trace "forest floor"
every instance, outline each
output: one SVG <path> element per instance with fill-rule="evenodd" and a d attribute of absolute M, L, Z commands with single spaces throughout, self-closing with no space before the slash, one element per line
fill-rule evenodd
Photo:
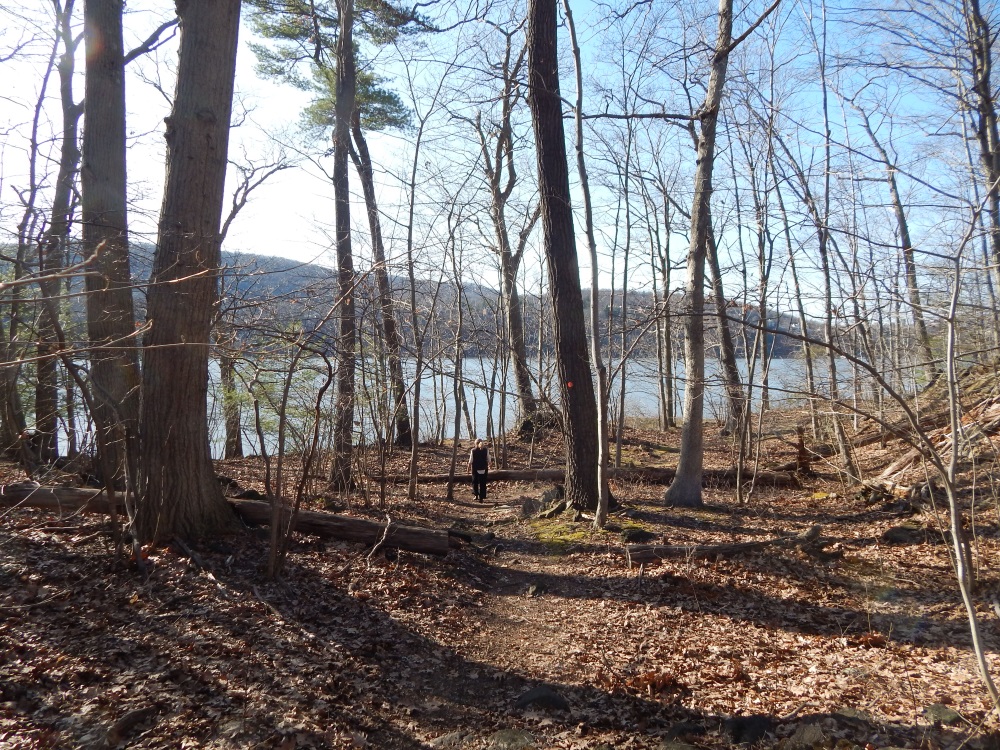
<path fill-rule="evenodd" d="M 339 513 L 463 531 L 473 540 L 443 557 L 296 537 L 280 582 L 266 580 L 267 530 L 200 543 L 193 558 L 177 545 L 151 551 L 146 572 L 114 558 L 107 519 L 93 515 L 61 516 L 30 508 L 0 511 L 0 748 L 547 748 L 646 748 L 662 750 L 743 747 L 826 748 L 993 748 L 1000 734 L 976 667 L 947 543 L 944 500 L 917 506 L 889 499 L 872 504 L 843 484 L 833 464 L 817 464 L 798 489 L 759 488 L 740 504 L 731 487 L 709 487 L 703 510 L 664 507 L 662 485 L 615 482 L 612 489 L 621 505 L 602 532 L 567 513 L 545 521 L 534 516 L 546 484 L 493 482 L 486 503 L 475 503 L 466 484 L 447 502 L 443 486 L 421 485 L 416 501 L 406 501 L 404 487 L 391 487 L 387 498 L 316 498 Z M 966 508 L 974 549 L 980 622 L 995 674 L 999 673 L 1000 620 L 989 604 L 1000 588 L 998 504 L 981 464 L 974 510 Z M 687 554 L 631 569 L 624 554 L 626 537 L 673 545 L 713 545 L 768 539 L 820 525 L 822 547 L 766 547 L 716 555 Z M 679 432 L 630 429 L 623 447 L 623 465 L 675 465 Z M 509 467 L 560 465 L 561 441 L 552 435 L 540 445 L 508 444 Z M 897 440 L 856 451 L 866 475 L 874 475 L 906 451 Z M 260 487 L 260 462 L 247 458 L 218 468 L 245 487 Z M 710 434 L 706 466 L 731 466 L 734 447 L 715 430 Z M 763 464 L 779 464 L 796 456 L 791 442 L 771 439 L 761 443 Z M 421 449 L 421 472 L 448 471 L 450 447 Z M 790 426 L 802 416 L 786 413 L 779 420 Z M 6 481 L 23 478 L 7 466 Z"/>

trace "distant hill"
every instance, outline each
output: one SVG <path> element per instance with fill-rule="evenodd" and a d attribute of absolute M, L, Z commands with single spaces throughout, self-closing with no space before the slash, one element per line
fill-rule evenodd
<path fill-rule="evenodd" d="M 338 296 L 336 269 L 315 263 L 300 262 L 280 257 L 225 251 L 222 256 L 223 267 L 220 311 L 236 317 L 238 327 L 263 335 L 278 335 L 300 326 L 317 334 L 321 345 L 331 348 L 336 335 L 330 312 Z M 467 356 L 495 356 L 502 354 L 505 318 L 497 289 L 473 283 L 463 285 L 463 347 Z M 452 347 L 458 290 L 454 282 L 418 279 L 416 294 L 420 323 L 438 343 L 435 348 Z M 650 324 L 656 312 L 653 295 L 646 291 L 629 291 L 629 345 L 634 357 L 654 357 L 656 353 L 655 325 Z M 551 352 L 553 347 L 548 300 L 530 289 L 521 294 L 527 350 L 538 353 L 540 335 L 542 351 Z M 131 255 L 137 318 L 144 319 L 146 285 L 152 268 L 153 246 L 147 243 L 133 243 Z M 600 290 L 601 337 L 610 354 L 620 350 L 620 292 L 616 293 L 613 305 L 609 290 Z M 372 327 L 379 313 L 374 275 L 362 272 L 356 292 L 356 306 L 362 326 Z M 408 277 L 394 274 L 389 279 L 397 305 L 399 326 L 406 342 L 413 341 Z M 798 331 L 797 321 L 786 315 L 773 315 L 768 326 L 774 333 L 771 345 L 775 357 L 799 354 L 799 342 L 780 335 L 780 331 Z M 756 310 L 746 311 L 747 337 L 740 334 L 738 325 L 732 324 L 738 347 L 745 340 L 752 347 L 757 316 Z M 82 324 L 85 313 L 83 296 L 73 296 L 68 304 L 72 321 Z M 708 346 L 717 338 L 713 318 L 708 317 Z M 681 306 L 681 298 L 675 295 L 671 304 L 676 312 Z M 585 306 L 589 306 L 589 288 L 582 292 Z M 674 316 L 675 326 L 680 326 L 680 316 Z M 683 340 L 677 329 L 675 343 Z M 80 291 L 83 281 L 72 284 Z M 432 310 L 434 319 L 426 326 Z"/>

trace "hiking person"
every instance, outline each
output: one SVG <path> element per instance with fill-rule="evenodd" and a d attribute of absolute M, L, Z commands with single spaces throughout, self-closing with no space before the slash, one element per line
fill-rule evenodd
<path fill-rule="evenodd" d="M 489 465 L 489 453 L 485 441 L 481 439 L 477 439 L 475 446 L 471 451 L 469 456 L 468 465 L 472 478 L 472 487 L 474 495 L 479 502 L 485 501 L 486 496 Z"/>

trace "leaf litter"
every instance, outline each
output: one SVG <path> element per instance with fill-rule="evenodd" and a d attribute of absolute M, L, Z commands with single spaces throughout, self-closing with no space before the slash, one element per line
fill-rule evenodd
<path fill-rule="evenodd" d="M 266 537 L 257 531 L 198 544 L 198 563 L 172 545 L 152 552 L 147 576 L 113 557 L 108 521 L 92 516 L 61 518 L 34 510 L 5 511 L 0 527 L 0 748 L 499 748 L 515 736 L 537 748 L 639 748 L 760 746 L 844 748 L 995 748 L 997 724 L 977 675 L 964 615 L 937 515 L 927 508 L 908 519 L 929 530 L 919 543 L 885 544 L 880 539 L 901 517 L 844 494 L 833 476 L 818 476 L 800 490 L 759 490 L 741 506 L 726 487 L 709 490 L 702 511 L 665 508 L 661 487 L 634 482 L 613 487 L 623 506 L 601 533 L 565 514 L 556 520 L 565 541 L 553 545 L 521 510 L 548 485 L 508 482 L 491 484 L 489 503 L 479 506 L 463 495 L 448 503 L 442 486 L 426 485 L 413 503 L 392 487 L 386 503 L 338 499 L 343 512 L 442 527 L 460 527 L 473 541 L 442 559 L 385 549 L 373 555 L 357 545 L 298 537 L 281 581 L 265 581 Z M 630 570 L 623 555 L 623 528 L 639 527 L 668 545 L 732 544 L 800 531 L 821 524 L 824 550 L 766 547 L 730 556 L 676 557 Z M 988 598 L 1000 581 L 989 565 L 1000 550 L 995 499 L 974 520 L 980 616 L 989 647 L 996 649 L 1000 621 Z M 219 468 L 246 488 L 259 481 L 259 467 L 247 460 Z M 629 443 L 641 461 L 663 434 L 632 431 Z M 449 461 L 449 450 L 427 448 L 423 468 L 437 472 Z M 951 708 L 960 719 L 947 725 L 927 712 L 935 705 Z M 511 445 L 510 464 L 527 466 L 526 447 Z M 519 700 L 541 686 L 561 700 Z M 720 442 L 708 459 L 725 466 L 729 455 Z M 554 463 L 560 445 L 553 438 L 545 447 Z"/>

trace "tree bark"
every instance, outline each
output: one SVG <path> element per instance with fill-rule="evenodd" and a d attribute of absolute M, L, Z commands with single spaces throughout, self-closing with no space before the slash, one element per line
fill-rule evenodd
<path fill-rule="evenodd" d="M 244 457 L 240 404 L 236 388 L 236 360 L 228 354 L 220 353 L 218 359 L 222 392 L 222 407 L 225 430 L 225 437 L 224 458 L 228 460 Z"/>
<path fill-rule="evenodd" d="M 525 241 L 538 216 L 534 212 L 521 234 L 521 242 L 516 250 L 512 247 L 506 212 L 509 198 L 518 180 L 514 157 L 514 140 L 512 116 L 522 92 L 520 78 L 525 56 L 524 47 L 515 53 L 512 43 L 515 33 L 506 33 L 503 62 L 498 66 L 503 79 L 503 90 L 499 97 L 501 115 L 493 150 L 489 146 L 489 136 L 484 132 L 478 115 L 475 123 L 483 159 L 483 168 L 489 188 L 491 201 L 490 214 L 497 243 L 496 251 L 500 262 L 501 277 L 510 359 L 513 367 L 523 428 L 526 434 L 532 432 L 538 406 L 533 391 L 530 372 L 527 362 L 523 316 L 517 288 L 517 275 L 523 254 Z"/>
<path fill-rule="evenodd" d="M 402 365 L 402 339 L 397 326 L 396 314 L 389 277 L 374 182 L 372 163 L 367 143 L 360 125 L 360 118 L 356 110 L 352 127 L 355 150 L 351 154 L 361 181 L 369 224 L 382 327 L 386 342 L 390 387 L 393 399 L 394 416 L 395 444 L 401 447 L 410 447 L 412 439 L 411 426 L 406 400 L 406 388 Z"/>
<path fill-rule="evenodd" d="M 566 500 L 577 509 L 596 510 L 599 496 L 597 469 L 597 414 L 591 367 L 587 351 L 587 342 L 574 233 L 558 73 L 556 0 L 530 0 L 528 12 L 529 94 L 536 145 L 541 213 L 554 315 L 553 321 L 562 404 L 565 413 L 564 434 L 567 455 Z"/>
<path fill-rule="evenodd" d="M 747 410 L 748 397 L 743 387 L 736 356 L 735 343 L 729 323 L 729 312 L 722 281 L 721 268 L 714 233 L 710 229 L 707 259 L 714 304 L 719 327 L 720 357 L 722 364 L 728 404 L 726 423 L 726 431 L 730 434 L 736 434 L 743 428 Z"/>
<path fill-rule="evenodd" d="M 140 424 L 143 493 L 135 521 L 136 536 L 144 543 L 168 538 L 209 536 L 236 528 L 235 517 L 223 498 L 212 467 L 207 420 L 208 359 L 220 264 L 220 235 L 240 14 L 240 0 L 206 0 L 179 3 L 180 35 L 177 82 L 172 112 L 166 121 L 167 173 L 148 302 L 147 323 L 151 328 L 144 341 L 142 418 Z"/>
<path fill-rule="evenodd" d="M 44 275 L 58 273 L 65 266 L 74 198 L 73 190 L 80 159 L 77 139 L 79 121 L 84 109 L 74 101 L 73 82 L 75 71 L 75 53 L 80 40 L 74 37 L 71 25 L 74 2 L 70 0 L 60 9 L 56 4 L 58 29 L 63 49 L 57 68 L 59 78 L 62 127 L 59 163 L 49 223 L 40 247 L 39 271 Z M 58 343 L 60 280 L 41 282 L 43 300 L 39 313 L 39 335 L 37 348 L 35 413 L 39 458 L 47 464 L 59 456 L 58 440 L 59 422 Z"/>
<path fill-rule="evenodd" d="M 992 85 L 992 52 L 995 35 L 981 9 L 979 0 L 963 0 L 962 4 L 971 55 L 974 79 L 972 89 L 974 107 L 978 116 L 975 126 L 975 135 L 980 149 L 980 161 L 986 176 L 987 198 L 987 209 L 995 286 L 1000 289 L 1000 127 L 997 115 L 995 95 Z"/>
<path fill-rule="evenodd" d="M 350 216 L 350 197 L 348 168 L 351 120 L 356 107 L 356 75 L 353 40 L 354 6 L 353 0 L 338 0 L 339 28 L 336 51 L 337 65 L 335 124 L 333 134 L 334 165 L 333 178 L 335 197 L 335 224 L 339 287 L 339 332 L 337 352 L 337 394 L 334 409 L 333 444 L 333 459 L 330 476 L 333 489 L 346 490 L 352 486 L 353 437 L 354 432 L 356 317 L 354 295 L 355 276 L 354 272 Z"/>
<path fill-rule="evenodd" d="M 602 357 L 600 334 L 599 267 L 590 187 L 584 149 L 583 110 L 583 65 L 574 22 L 569 0 L 562 0 L 571 39 L 576 77 L 575 128 L 575 151 L 584 203 L 585 226 L 591 269 L 591 286 L 589 302 L 589 311 L 591 331 L 590 350 L 596 373 L 597 421 L 597 459 L 598 503 L 594 522 L 596 528 L 603 528 L 606 522 L 610 495 L 608 480 L 609 449 L 608 398 L 608 373 Z"/>
<path fill-rule="evenodd" d="M 99 253 L 85 280 L 87 293 L 87 320 L 91 367 L 90 382 L 96 429 L 104 432 L 105 455 L 97 466 L 109 468 L 113 475 L 102 480 L 120 485 L 126 470 L 126 456 L 133 452 L 127 441 L 136 441 L 138 422 L 140 378 L 128 241 L 124 56 L 122 21 L 124 0 L 85 0 L 86 66 L 81 184 L 83 256 Z"/>
<path fill-rule="evenodd" d="M 703 428 L 705 377 L 704 324 L 704 298 L 705 264 L 711 228 L 711 202 L 717 121 L 726 76 L 733 21 L 732 0 L 720 0 L 718 14 L 718 34 L 705 101 L 699 113 L 701 130 L 697 145 L 697 164 L 695 178 L 695 192 L 691 215 L 691 239 L 688 257 L 685 329 L 685 401 L 679 463 L 676 478 L 665 494 L 665 503 L 677 506 L 702 507 L 703 443 Z"/>

